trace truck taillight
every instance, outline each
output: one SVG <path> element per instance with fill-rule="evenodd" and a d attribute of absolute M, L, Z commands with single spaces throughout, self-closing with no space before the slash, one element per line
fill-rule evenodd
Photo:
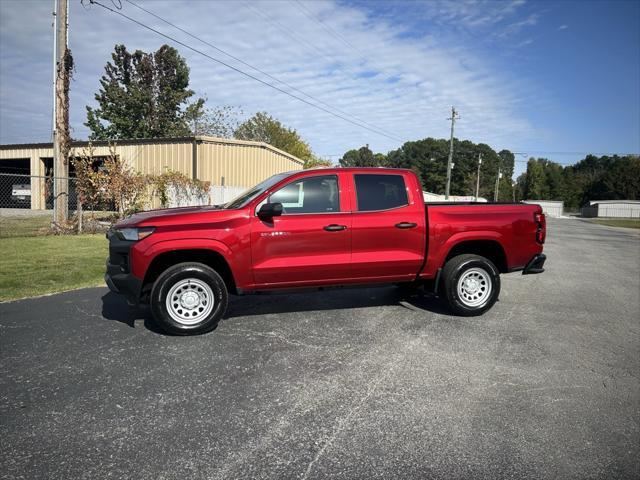
<path fill-rule="evenodd" d="M 534 220 L 537 226 L 536 233 L 536 242 L 540 244 L 544 244 L 546 237 L 546 219 L 544 213 L 534 213 Z"/>

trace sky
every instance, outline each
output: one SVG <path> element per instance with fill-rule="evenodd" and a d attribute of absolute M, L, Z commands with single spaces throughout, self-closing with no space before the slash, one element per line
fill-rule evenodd
<path fill-rule="evenodd" d="M 70 117 L 73 138 L 87 139 L 86 105 L 95 106 L 94 95 L 115 43 L 123 43 L 131 50 L 156 51 L 164 42 L 176 47 L 190 66 L 191 88 L 211 105 L 239 106 L 246 116 L 264 110 L 299 132 L 317 154 L 336 162 L 345 151 L 368 144 L 374 152 L 387 152 L 413 139 L 449 137 L 451 106 L 459 112 L 455 136 L 517 153 L 516 175 L 524 170 L 528 156 L 543 157 L 565 164 L 576 162 L 588 153 L 640 153 L 640 1 L 538 1 L 516 0 L 343 1 L 303 0 L 222 1 L 134 0 L 137 4 L 246 63 L 240 62 L 162 22 L 125 0 L 105 0 L 101 2 L 177 40 L 360 125 L 355 125 L 271 88 L 100 7 L 70 0 L 70 46 L 76 66 L 71 86 Z M 0 0 L 0 144 L 42 142 L 51 140 L 52 92 L 53 0 Z M 247 64 L 271 75 L 270 79 Z"/>

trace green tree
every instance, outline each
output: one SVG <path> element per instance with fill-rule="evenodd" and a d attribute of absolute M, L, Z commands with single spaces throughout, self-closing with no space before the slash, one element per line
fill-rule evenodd
<path fill-rule="evenodd" d="M 515 184 L 515 201 L 519 201 L 526 200 L 526 198 L 524 195 L 524 191 L 526 180 L 526 171 L 517 177 Z"/>
<path fill-rule="evenodd" d="M 306 169 L 326 167 L 331 167 L 332 165 L 331 161 L 329 160 L 318 157 L 312 154 L 309 159 L 305 160 L 303 168 Z"/>
<path fill-rule="evenodd" d="M 187 125 L 190 135 L 206 135 L 221 138 L 233 138 L 235 132 L 239 125 L 238 117 L 243 114 L 239 108 L 230 106 L 218 106 L 210 108 L 206 107 L 206 99 L 200 98 L 195 102 L 188 105 L 184 113 L 184 119 Z"/>
<path fill-rule="evenodd" d="M 545 159 L 540 159 L 530 158 L 527 164 L 526 176 L 525 176 L 523 188 L 523 195 L 525 199 L 540 200 L 549 199 L 549 195 L 550 191 L 547 182 L 544 165 Z"/>
<path fill-rule="evenodd" d="M 498 201 L 507 202 L 513 201 L 516 196 L 515 185 L 514 187 L 513 177 L 515 165 L 515 155 L 510 151 L 506 149 L 502 149 L 497 155 L 502 177 L 499 182 L 499 192 Z"/>
<path fill-rule="evenodd" d="M 239 125 L 235 132 L 235 137 L 242 140 L 261 141 L 269 144 L 299 158 L 305 162 L 310 160 L 313 154 L 308 143 L 301 138 L 295 129 L 287 128 L 279 121 L 270 116 L 265 112 L 258 112 L 250 118 Z"/>
<path fill-rule="evenodd" d="M 563 178 L 564 190 L 561 198 L 564 202 L 564 209 L 577 211 L 582 203 L 582 198 L 584 194 L 584 184 L 581 178 L 577 175 L 576 175 L 571 167 L 565 167 L 562 174 Z"/>
<path fill-rule="evenodd" d="M 451 175 L 451 182 L 450 195 L 473 195 L 475 192 L 475 182 L 477 170 L 477 166 L 478 146 L 471 141 L 454 139 L 454 153 L 452 161 L 454 165 Z"/>
<path fill-rule="evenodd" d="M 640 199 L 640 157 L 634 156 L 621 157 L 615 156 L 607 158 L 608 168 L 601 173 L 588 187 L 585 191 L 584 198 L 584 204 L 589 200 L 609 200 L 623 199 L 636 200 Z"/>
<path fill-rule="evenodd" d="M 473 196 L 476 190 L 478 166 L 478 156 L 482 155 L 479 196 L 493 200 L 499 165 L 503 174 L 500 186 L 500 200 L 511 200 L 513 193 L 511 183 L 514 165 L 514 155 L 507 150 L 500 151 L 500 156 L 489 146 L 485 144 L 475 144 L 467 140 L 454 139 L 454 150 L 450 194 L 454 195 Z M 424 190 L 434 193 L 444 194 L 446 185 L 446 176 L 449 151 L 449 140 L 428 138 L 423 140 L 408 142 L 398 149 L 388 153 L 387 164 L 394 167 L 413 169 L 419 175 Z"/>
<path fill-rule="evenodd" d="M 584 159 L 572 165 L 564 167 L 547 159 L 530 159 L 526 172 L 518 178 L 518 188 L 526 199 L 545 199 L 562 200 L 567 210 L 576 210 L 581 206 L 586 204 L 591 200 L 616 199 L 640 199 L 640 158 L 636 156 L 603 156 L 587 155 Z"/>
<path fill-rule="evenodd" d="M 387 162 L 389 166 L 399 168 L 406 168 L 414 170 L 420 179 L 424 190 L 434 193 L 444 193 L 446 178 L 446 169 L 447 157 L 449 149 L 447 141 L 443 139 L 426 138 L 428 139 L 407 142 L 398 149 L 388 153 L 387 158 Z"/>
<path fill-rule="evenodd" d="M 371 150 L 368 145 L 356 150 L 355 149 L 347 151 L 339 161 L 340 165 L 343 167 L 371 167 L 384 166 L 386 162 L 386 157 L 381 153 L 374 154 Z"/>
<path fill-rule="evenodd" d="M 563 200 L 566 192 L 565 179 L 562 166 L 554 162 L 547 161 L 544 165 L 545 174 L 549 192 L 548 195 L 548 199 L 555 200 Z"/>
<path fill-rule="evenodd" d="M 111 62 L 107 62 L 104 75 L 100 79 L 100 88 L 94 99 L 99 103 L 97 108 L 87 107 L 87 121 L 85 125 L 91 130 L 90 139 L 101 139 L 151 138 L 186 135 L 189 131 L 182 108 L 194 92 L 188 88 L 189 80 L 189 69 L 183 57 L 172 47 L 164 45 L 153 53 L 147 53 L 140 50 L 130 53 L 124 45 L 116 45 Z"/>

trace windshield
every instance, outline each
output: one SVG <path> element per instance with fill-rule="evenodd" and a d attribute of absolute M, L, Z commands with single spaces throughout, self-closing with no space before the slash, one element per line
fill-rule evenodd
<path fill-rule="evenodd" d="M 249 202 L 274 185 L 285 178 L 290 175 L 291 172 L 277 174 L 272 176 L 255 186 L 247 190 L 237 197 L 228 203 L 224 205 L 223 209 L 237 209 L 246 206 Z"/>

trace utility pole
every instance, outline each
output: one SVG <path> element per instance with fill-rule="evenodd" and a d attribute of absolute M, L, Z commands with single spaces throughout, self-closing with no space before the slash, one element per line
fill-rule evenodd
<path fill-rule="evenodd" d="M 447 167 L 447 175 L 445 195 L 445 200 L 449 200 L 450 187 L 452 166 L 453 152 L 454 127 L 455 121 L 458 117 L 456 116 L 458 115 L 454 107 L 452 106 L 451 112 L 452 110 L 451 117 L 448 119 L 451 120 L 450 148 Z"/>
<path fill-rule="evenodd" d="M 496 180 L 494 198 L 494 202 L 497 202 L 499 197 L 499 182 L 502 177 L 501 169 L 500 165 L 498 168 L 498 172 Z"/>
<path fill-rule="evenodd" d="M 475 197 L 475 201 L 478 202 L 479 194 L 480 171 L 482 160 L 482 155 L 480 152 L 478 158 L 477 178 L 476 190 Z"/>
<path fill-rule="evenodd" d="M 68 220 L 68 177 L 69 171 L 68 164 L 70 140 L 69 135 L 69 106 L 68 93 L 72 63 L 71 56 L 68 49 L 68 0 L 55 0 L 55 59 L 54 67 L 55 77 L 54 100 L 54 119 L 53 142 L 54 157 L 53 161 L 54 173 L 54 222 L 60 223 Z"/>

